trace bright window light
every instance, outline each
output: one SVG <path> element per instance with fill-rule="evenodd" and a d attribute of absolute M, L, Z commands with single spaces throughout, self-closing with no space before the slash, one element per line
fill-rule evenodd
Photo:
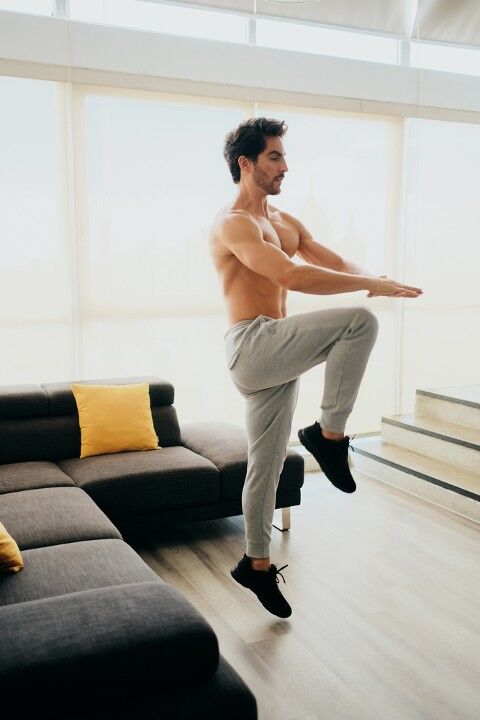
<path fill-rule="evenodd" d="M 0 10 L 7 10 L 21 13 L 25 13 L 43 15 L 54 15 L 54 0 L 0 0 Z"/>
<path fill-rule="evenodd" d="M 336 30 L 312 25 L 295 23 L 277 20 L 271 20 L 257 19 L 256 30 L 256 43 L 261 46 L 327 55 L 397 65 L 399 40 L 371 34 L 349 31 Z"/>
<path fill-rule="evenodd" d="M 246 43 L 247 19 L 243 16 L 207 10 L 132 0 L 70 0 L 70 19 L 125 27 L 134 29 L 237 43 Z"/>
<path fill-rule="evenodd" d="M 411 42 L 410 60 L 412 67 L 424 68 L 449 72 L 474 75 L 480 75 L 480 49 L 450 46 L 431 43 L 423 43 Z"/>

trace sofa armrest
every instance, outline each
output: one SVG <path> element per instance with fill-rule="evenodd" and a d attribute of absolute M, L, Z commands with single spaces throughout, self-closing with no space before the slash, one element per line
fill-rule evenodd
<path fill-rule="evenodd" d="M 233 423 L 213 421 L 201 421 L 184 424 L 180 426 L 182 444 L 187 448 L 209 460 L 221 471 L 228 465 L 235 463 L 246 463 L 248 446 L 246 432 L 241 426 Z"/>
<path fill-rule="evenodd" d="M 177 589 L 163 582 L 152 581 L 90 590 L 0 607 L 0 684 L 12 699 L 17 710 L 34 709 L 37 718 L 41 709 L 49 708 L 49 717 L 71 717 L 64 708 L 74 709 L 73 717 L 90 707 L 134 704 L 140 712 L 146 687 L 154 688 L 157 697 L 177 687 L 187 687 L 209 679 L 217 671 L 219 659 L 218 640 L 211 626 Z"/>

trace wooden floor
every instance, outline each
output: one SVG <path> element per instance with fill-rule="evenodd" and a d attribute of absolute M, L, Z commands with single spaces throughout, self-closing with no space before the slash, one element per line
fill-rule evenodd
<path fill-rule="evenodd" d="M 162 578 L 182 591 L 213 627 L 219 640 L 220 650 L 252 690 L 257 699 L 260 720 L 478 720 L 480 716 L 480 525 L 355 471 L 357 491 L 351 495 L 340 492 L 320 473 L 306 473 L 301 505 L 291 509 L 291 528 L 289 532 L 272 531 L 272 561 L 279 567 L 287 563 L 280 585 L 294 612 L 286 621 L 268 614 L 251 592 L 238 586 L 228 573 L 245 551 L 243 516 L 181 526 L 164 532 L 154 546 L 136 547 L 144 559 Z"/>

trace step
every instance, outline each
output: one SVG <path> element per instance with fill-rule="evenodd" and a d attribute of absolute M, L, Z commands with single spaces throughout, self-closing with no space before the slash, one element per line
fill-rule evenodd
<path fill-rule="evenodd" d="M 480 429 L 480 385 L 465 385 L 467 386 L 420 389 L 416 389 L 415 404 L 415 415 L 429 417 L 451 423 L 466 426 L 471 428 Z"/>
<path fill-rule="evenodd" d="M 423 416 L 418 417 L 412 414 L 403 414 L 392 416 L 383 416 L 381 422 L 381 436 L 385 442 L 474 472 L 478 471 L 480 467 L 480 431 L 474 428 L 469 427 Z"/>
<path fill-rule="evenodd" d="M 351 467 L 380 480 L 476 522 L 480 523 L 480 472 L 472 472 L 438 460 L 386 442 L 381 435 L 362 438 L 356 438 L 350 443 L 353 449 L 349 451 Z"/>

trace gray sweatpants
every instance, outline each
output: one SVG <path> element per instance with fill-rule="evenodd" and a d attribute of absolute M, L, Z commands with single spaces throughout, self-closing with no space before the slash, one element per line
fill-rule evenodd
<path fill-rule="evenodd" d="M 323 429 L 343 433 L 357 396 L 366 365 L 378 333 L 378 319 L 367 307 L 358 306 L 314 311 L 277 319 L 262 315 L 235 323 L 224 336 L 227 364 L 233 383 L 246 400 L 246 429 L 248 445 L 248 459 L 247 472 L 242 494 L 242 504 L 246 533 L 246 553 L 248 557 L 265 558 L 269 556 L 271 533 L 278 483 L 286 456 L 293 415 L 298 397 L 300 376 L 314 366 L 326 361 L 324 389 L 320 422 Z"/>

